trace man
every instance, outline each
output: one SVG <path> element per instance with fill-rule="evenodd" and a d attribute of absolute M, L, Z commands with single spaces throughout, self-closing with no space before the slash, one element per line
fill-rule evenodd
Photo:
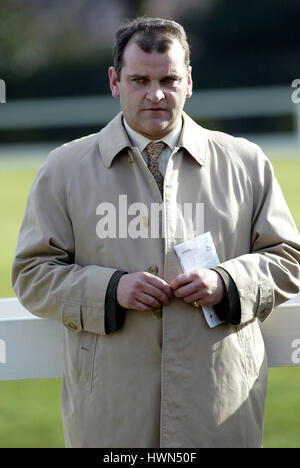
<path fill-rule="evenodd" d="M 188 46 L 183 28 L 173 21 L 141 18 L 122 26 L 117 34 L 114 66 L 108 70 L 112 95 L 120 100 L 122 112 L 98 133 L 64 145 L 52 152 L 39 172 L 31 190 L 14 260 L 12 277 L 15 291 L 21 302 L 34 314 L 63 322 L 65 326 L 65 363 L 62 393 L 62 412 L 67 447 L 165 447 L 261 447 L 267 368 L 264 345 L 258 322 L 264 320 L 276 306 L 300 291 L 300 245 L 299 236 L 267 158 L 255 144 L 198 126 L 183 111 L 185 100 L 192 95 L 192 81 Z M 175 245 L 204 233 L 210 232 L 220 260 L 216 268 L 197 268 L 190 273 L 183 273 L 175 251 Z M 195 214 L 187 218 L 179 208 L 185 204 L 194 207 L 204 206 L 204 225 L 197 224 Z M 212 306 L 221 323 L 211 328 L 201 307 Z"/>

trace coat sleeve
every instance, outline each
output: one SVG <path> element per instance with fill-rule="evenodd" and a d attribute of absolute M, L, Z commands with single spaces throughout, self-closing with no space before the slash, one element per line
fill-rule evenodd
<path fill-rule="evenodd" d="M 68 173 L 60 155 L 50 153 L 46 162 L 39 171 L 29 194 L 25 214 L 20 231 L 12 268 L 12 286 L 18 298 L 25 308 L 35 315 L 60 321 L 69 329 L 75 331 L 84 330 L 100 334 L 105 334 L 105 299 L 107 286 L 116 269 L 92 265 L 82 266 L 74 262 L 75 254 L 75 244 L 72 226 L 72 221 L 69 216 L 67 203 Z"/>
<path fill-rule="evenodd" d="M 256 149 L 256 154 L 249 165 L 248 170 L 253 201 L 251 240 L 250 252 L 224 262 L 219 266 L 227 271 L 233 279 L 238 290 L 241 307 L 241 324 L 258 317 L 260 321 L 264 321 L 275 307 L 299 293 L 300 289 L 300 237 L 281 190 L 273 172 L 272 166 L 259 147 L 253 145 Z"/>

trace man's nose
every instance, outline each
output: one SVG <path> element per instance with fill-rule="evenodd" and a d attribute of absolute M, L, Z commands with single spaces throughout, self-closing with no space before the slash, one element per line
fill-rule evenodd
<path fill-rule="evenodd" d="M 148 90 L 146 98 L 154 103 L 157 103 L 161 101 L 164 97 L 164 94 L 160 86 L 156 85 L 154 85 Z"/>

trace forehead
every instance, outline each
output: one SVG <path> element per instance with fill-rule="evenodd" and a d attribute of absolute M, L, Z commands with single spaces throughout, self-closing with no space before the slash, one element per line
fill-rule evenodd
<path fill-rule="evenodd" d="M 179 41 L 175 39 L 171 41 L 170 47 L 165 52 L 161 53 L 153 51 L 149 53 L 142 50 L 134 40 L 133 37 L 127 45 L 124 51 L 123 58 L 123 68 L 128 73 L 136 73 L 149 75 L 150 74 L 158 72 L 162 74 L 173 73 L 182 74 L 185 68 L 185 56 L 184 51 Z"/>

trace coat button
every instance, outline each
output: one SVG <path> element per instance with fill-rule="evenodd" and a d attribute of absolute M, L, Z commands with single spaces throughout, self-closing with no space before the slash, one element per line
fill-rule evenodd
<path fill-rule="evenodd" d="M 142 218 L 142 222 L 145 227 L 149 227 L 149 218 L 147 216 L 143 216 Z"/>
<path fill-rule="evenodd" d="M 161 309 L 156 309 L 152 311 L 152 318 L 155 320 L 161 319 L 162 317 L 162 313 Z"/>
<path fill-rule="evenodd" d="M 130 156 L 129 154 L 128 158 L 128 162 L 131 164 L 135 163 L 134 162 L 134 160 L 131 154 Z"/>
<path fill-rule="evenodd" d="M 78 326 L 77 328 L 77 325 L 72 322 L 65 322 L 64 325 L 69 329 L 74 331 L 77 330 Z"/>
<path fill-rule="evenodd" d="M 267 312 L 264 308 L 260 313 L 260 318 L 264 319 L 266 317 L 267 313 Z"/>
<path fill-rule="evenodd" d="M 158 267 L 155 265 L 153 265 L 148 268 L 148 272 L 152 274 L 153 275 L 157 275 L 158 271 Z"/>

